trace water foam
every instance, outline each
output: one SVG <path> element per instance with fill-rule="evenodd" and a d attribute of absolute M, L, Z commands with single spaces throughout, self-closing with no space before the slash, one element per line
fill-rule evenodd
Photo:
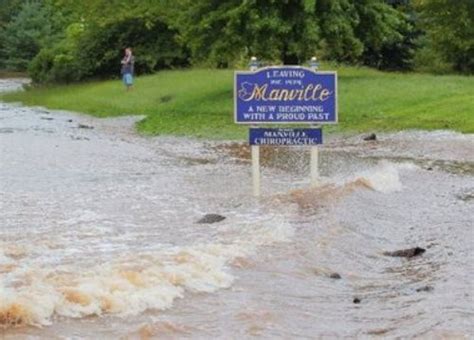
<path fill-rule="evenodd" d="M 37 326 L 51 325 L 53 315 L 77 318 L 94 315 L 113 314 L 121 317 L 139 314 L 149 309 L 161 310 L 170 308 L 176 298 L 183 298 L 186 291 L 211 293 L 231 286 L 235 278 L 229 272 L 228 266 L 235 258 L 244 258 L 254 254 L 259 247 L 288 240 L 292 235 L 292 228 L 285 223 L 273 221 L 272 225 L 257 226 L 249 224 L 233 228 L 239 231 L 239 237 L 234 237 L 230 242 L 223 240 L 219 242 L 182 247 L 171 247 L 158 252 L 125 256 L 114 263 L 106 264 L 87 270 L 80 270 L 71 265 L 52 268 L 43 268 L 38 264 L 29 263 L 27 268 L 19 268 L 0 282 L 0 327 L 6 328 L 26 324 Z"/>
<path fill-rule="evenodd" d="M 362 180 L 371 188 L 376 191 L 384 193 L 389 193 L 401 191 L 403 188 L 400 178 L 400 170 L 408 169 L 408 170 L 417 168 L 415 165 L 408 163 L 403 163 L 397 164 L 385 161 L 381 161 L 376 167 L 356 173 L 356 174 L 344 180 L 344 184 Z"/>

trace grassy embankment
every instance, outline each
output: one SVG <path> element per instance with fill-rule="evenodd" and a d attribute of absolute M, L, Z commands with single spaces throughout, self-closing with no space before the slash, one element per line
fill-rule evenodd
<path fill-rule="evenodd" d="M 38 105 L 53 109 L 61 109 L 81 112 L 101 117 L 137 114 L 143 114 L 148 117 L 137 125 L 140 132 L 147 134 L 167 134 L 230 139 L 246 137 L 248 128 L 233 124 L 233 70 L 195 70 L 164 71 L 154 75 L 139 77 L 132 92 L 126 93 L 119 80 L 87 83 L 74 85 L 32 89 L 28 91 L 3 95 L 0 99 L 12 102 L 22 102 L 27 105 Z M 474 77 L 454 76 L 439 76 L 420 74 L 385 73 L 363 68 L 342 67 L 338 69 L 339 81 L 339 125 L 325 128 L 325 131 L 354 132 L 379 131 L 392 131 L 406 129 L 450 129 L 466 133 L 474 133 Z"/>

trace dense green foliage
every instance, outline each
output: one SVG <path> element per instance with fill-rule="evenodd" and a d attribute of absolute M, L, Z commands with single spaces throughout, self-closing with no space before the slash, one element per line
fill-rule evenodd
<path fill-rule="evenodd" d="M 425 27 L 427 34 L 427 43 L 426 48 L 443 61 L 452 65 L 454 69 L 460 72 L 474 74 L 474 0 L 418 0 L 418 4 L 422 19 L 421 24 Z"/>
<path fill-rule="evenodd" d="M 338 61 L 355 62 L 363 54 L 364 46 L 362 42 L 356 35 L 355 29 L 360 22 L 360 18 L 352 1 L 348 0 L 340 0 L 336 1 L 328 0 L 321 0 L 316 2 L 315 13 L 317 17 L 319 17 L 323 40 L 323 58 L 332 58 Z"/>
<path fill-rule="evenodd" d="M 118 81 L 94 82 L 84 84 L 45 88 L 34 88 L 24 92 L 4 95 L 2 100 L 19 101 L 29 105 L 39 105 L 54 109 L 62 109 L 83 112 L 100 117 L 115 116 L 134 113 L 146 115 L 146 119 L 138 123 L 139 130 L 148 134 L 159 134 L 188 135 L 210 138 L 245 138 L 249 128 L 233 124 L 233 72 L 229 70 L 194 70 L 166 71 L 150 76 L 139 77 L 134 91 L 126 92 Z M 339 87 L 339 125 L 325 128 L 325 131 L 355 132 L 370 131 L 394 131 L 411 128 L 420 129 L 451 129 L 468 133 L 474 133 L 474 78 L 464 76 L 439 76 L 420 74 L 385 73 L 366 68 L 338 67 Z M 334 69 L 336 65 L 323 65 L 323 69 Z"/>
<path fill-rule="evenodd" d="M 81 80 L 86 78 L 119 75 L 120 63 L 124 48 L 132 46 L 137 56 L 135 69 L 140 73 L 149 72 L 174 66 L 182 66 L 188 64 L 188 55 L 185 48 L 176 43 L 177 32 L 170 29 L 167 20 L 167 13 L 163 11 L 164 5 L 151 1 L 110 1 L 100 0 L 96 1 L 50 0 L 37 0 L 35 1 L 23 1 L 23 6 L 17 11 L 8 11 L 12 16 L 11 20 L 0 29 L 0 51 L 5 56 L 3 66 L 9 69 L 24 70 L 28 67 L 31 76 L 35 82 L 68 82 Z M 2 0 L 13 4 L 14 0 Z"/>
<path fill-rule="evenodd" d="M 2 55 L 7 57 L 4 60 L 4 65 L 7 69 L 19 71 L 26 70 L 30 61 L 35 57 L 42 48 L 46 48 L 59 39 L 62 24 L 61 15 L 54 11 L 54 8 L 48 4 L 40 1 L 32 1 L 30 2 L 24 2 L 20 7 L 17 13 L 11 21 L 5 24 L 0 34 Z"/>
<path fill-rule="evenodd" d="M 66 82 L 77 81 L 89 77 L 101 77 L 119 74 L 120 65 L 118 61 L 121 59 L 124 49 L 133 43 L 133 48 L 137 56 L 135 69 L 139 73 L 145 73 L 173 66 L 186 65 L 186 55 L 184 51 L 174 40 L 174 33 L 167 28 L 166 24 L 157 19 L 147 25 L 142 21 L 135 19 L 123 19 L 123 21 L 109 23 L 102 26 L 91 24 L 87 26 L 74 23 L 67 28 L 65 38 L 53 47 L 48 49 L 43 49 L 33 60 L 30 66 L 30 74 L 35 82 Z"/>
<path fill-rule="evenodd" d="M 206 61 L 218 66 L 226 66 L 241 59 L 247 60 L 252 56 L 256 55 L 263 59 L 282 62 L 288 64 L 297 64 L 305 61 L 317 52 L 318 29 L 313 16 L 307 11 L 303 0 L 267 0 L 251 1 L 229 0 L 220 1 L 208 0 L 195 1 L 191 0 L 181 0 L 175 27 L 181 32 L 181 39 L 188 43 L 196 61 Z"/>
<path fill-rule="evenodd" d="M 37 83 L 72 82 L 89 78 L 118 76 L 124 47 L 133 47 L 136 58 L 137 73 L 149 73 L 159 70 L 192 64 L 219 67 L 245 66 L 251 56 L 255 55 L 268 64 L 302 64 L 314 54 L 322 59 L 392 70 L 409 70 L 416 68 L 424 71 L 474 73 L 474 1 L 469 0 L 199 0 L 0 0 L 0 68 L 12 70 L 28 70 Z"/>
<path fill-rule="evenodd" d="M 403 11 L 398 9 L 398 4 L 392 1 L 394 8 L 379 0 L 317 0 L 315 8 L 315 16 L 319 19 L 323 38 L 322 49 L 323 57 L 349 63 L 362 62 L 367 65 L 385 69 L 410 69 L 414 50 L 413 37 L 415 29 L 408 15 Z"/>

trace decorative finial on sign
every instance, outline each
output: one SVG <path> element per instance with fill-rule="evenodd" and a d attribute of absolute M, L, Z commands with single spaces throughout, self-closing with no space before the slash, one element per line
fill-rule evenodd
<path fill-rule="evenodd" d="M 251 71 L 255 71 L 257 70 L 259 65 L 258 60 L 255 56 L 252 56 L 250 60 L 250 69 Z"/>
<path fill-rule="evenodd" d="M 317 71 L 319 67 L 319 63 L 316 57 L 314 56 L 313 56 L 310 61 L 309 63 L 312 70 Z"/>

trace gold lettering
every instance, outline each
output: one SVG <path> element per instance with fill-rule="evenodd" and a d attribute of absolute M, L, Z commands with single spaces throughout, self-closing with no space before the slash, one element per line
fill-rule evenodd
<path fill-rule="evenodd" d="M 304 100 L 306 101 L 310 101 L 308 100 L 315 99 L 311 96 L 309 96 L 309 92 L 314 88 L 314 85 L 310 84 L 305 88 L 304 95 Z M 314 95 L 313 93 L 313 97 L 315 96 Z"/>
<path fill-rule="evenodd" d="M 279 100 L 279 94 L 280 90 L 276 89 L 275 89 L 271 91 L 270 90 L 270 94 L 268 100 L 274 101 Z"/>
<path fill-rule="evenodd" d="M 322 88 L 321 84 L 317 84 L 319 85 L 315 86 L 312 94 L 312 98 L 313 100 L 317 100 L 318 98 L 318 93 Z"/>
<path fill-rule="evenodd" d="M 252 95 L 248 101 L 255 99 L 256 100 L 264 100 L 265 93 L 268 87 L 268 84 L 266 84 L 261 87 L 259 87 L 256 83 L 253 91 L 252 94 Z"/>
<path fill-rule="evenodd" d="M 288 101 L 289 91 L 285 89 L 284 89 L 280 91 L 279 100 L 281 101 Z"/>
<path fill-rule="evenodd" d="M 321 84 L 308 84 L 305 88 L 301 89 L 273 89 L 267 94 L 269 85 L 265 84 L 260 86 L 258 84 L 254 84 L 254 86 L 251 95 L 246 98 L 241 99 L 248 102 L 253 100 L 262 101 L 291 101 L 295 100 L 304 101 L 309 101 L 313 100 L 326 101 L 333 93 L 328 88 L 323 88 Z"/>
<path fill-rule="evenodd" d="M 293 99 L 297 98 L 298 94 L 297 90 L 292 90 L 290 91 L 289 100 L 295 100 Z"/>
<path fill-rule="evenodd" d="M 296 91 L 298 94 L 298 100 L 304 100 L 304 90 L 296 90 Z"/>
<path fill-rule="evenodd" d="M 326 101 L 332 93 L 332 92 L 327 89 L 323 89 L 321 92 L 319 99 L 322 101 Z"/>

